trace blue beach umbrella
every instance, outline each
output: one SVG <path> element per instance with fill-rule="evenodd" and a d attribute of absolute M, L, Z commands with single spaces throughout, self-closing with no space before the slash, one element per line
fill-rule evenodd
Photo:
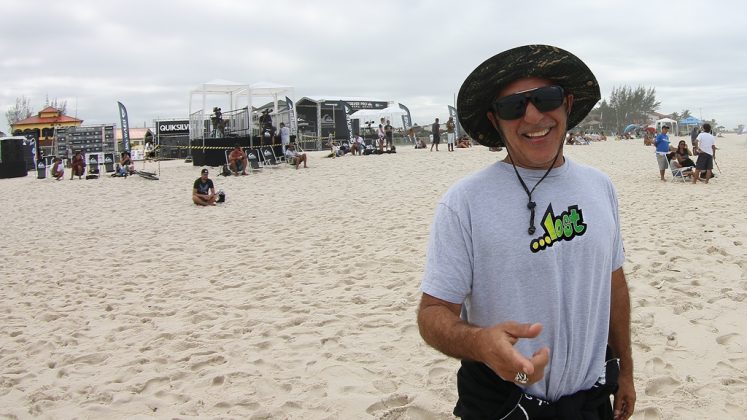
<path fill-rule="evenodd" d="M 624 128 L 623 134 L 629 133 L 630 132 L 638 128 L 640 128 L 640 126 L 635 124 L 630 124 Z"/>

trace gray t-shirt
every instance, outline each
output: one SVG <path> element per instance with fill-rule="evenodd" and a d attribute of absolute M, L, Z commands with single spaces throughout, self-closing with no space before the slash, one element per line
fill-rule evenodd
<path fill-rule="evenodd" d="M 526 390 L 530 394 L 550 401 L 592 387 L 602 374 L 609 327 L 611 273 L 623 266 L 624 256 L 619 224 L 616 193 L 610 179 L 598 170 L 567 160 L 552 171 L 533 193 L 536 209 L 534 236 L 528 234 L 529 218 L 528 199 L 510 164 L 498 162 L 465 178 L 453 186 L 442 198 L 437 207 L 432 226 L 421 290 L 427 294 L 452 303 L 462 304 L 462 318 L 471 324 L 484 327 L 511 320 L 523 323 L 541 322 L 545 328 L 538 338 L 520 340 L 515 347 L 528 358 L 543 345 L 550 348 L 550 361 L 543 379 Z M 530 190 L 546 171 L 517 168 Z"/>

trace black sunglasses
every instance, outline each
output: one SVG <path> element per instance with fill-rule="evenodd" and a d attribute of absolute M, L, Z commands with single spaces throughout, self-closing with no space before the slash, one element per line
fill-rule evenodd
<path fill-rule="evenodd" d="M 492 108 L 501 120 L 514 120 L 523 117 L 525 114 L 527 105 L 530 101 L 540 112 L 548 112 L 556 109 L 561 106 L 565 98 L 565 92 L 561 86 L 553 85 L 520 92 L 498 99 L 492 103 Z"/>

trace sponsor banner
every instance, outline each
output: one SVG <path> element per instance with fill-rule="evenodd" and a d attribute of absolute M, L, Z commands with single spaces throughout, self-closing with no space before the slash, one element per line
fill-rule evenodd
<path fill-rule="evenodd" d="M 156 134 L 160 136 L 161 135 L 188 135 L 190 126 L 189 120 L 171 120 L 167 121 L 156 121 Z"/>
<path fill-rule="evenodd" d="M 449 105 L 448 108 L 449 112 L 449 116 L 454 118 L 455 124 L 455 134 L 456 138 L 460 138 L 461 128 L 457 114 L 457 110 L 454 107 Z"/>
<path fill-rule="evenodd" d="M 348 105 L 352 108 L 353 112 L 363 109 L 384 109 L 388 107 L 388 103 L 384 101 L 346 101 Z"/>
<path fill-rule="evenodd" d="M 399 102 L 399 107 L 407 113 L 405 114 L 401 115 L 404 129 L 405 130 L 409 129 L 412 125 L 411 115 L 409 109 L 404 105 L 400 103 Z"/>
<path fill-rule="evenodd" d="M 294 102 L 286 96 L 285 100 L 289 111 L 289 126 L 290 124 L 289 130 L 291 135 L 297 135 L 298 128 L 298 124 L 297 122 Z"/>
<path fill-rule="evenodd" d="M 341 101 L 344 110 L 344 114 L 346 119 L 346 125 L 348 133 L 348 137 L 351 137 L 352 133 L 352 124 L 350 116 L 354 111 L 353 111 L 351 106 L 346 102 L 345 101 Z"/>
<path fill-rule="evenodd" d="M 127 111 L 125 107 L 121 102 L 117 102 L 119 107 L 120 121 L 121 125 L 123 148 L 124 151 L 130 151 L 130 147 L 129 128 Z"/>

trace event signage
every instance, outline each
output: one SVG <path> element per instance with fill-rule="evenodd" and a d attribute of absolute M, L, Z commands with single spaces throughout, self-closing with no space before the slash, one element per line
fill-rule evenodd
<path fill-rule="evenodd" d="M 124 105 L 120 102 L 118 102 L 120 117 L 122 135 L 123 149 L 125 151 L 130 151 L 130 147 L 129 128 L 127 111 Z"/>
<path fill-rule="evenodd" d="M 352 133 L 352 125 L 350 116 L 353 112 L 352 108 L 347 102 L 343 101 L 341 101 L 341 103 L 345 111 L 346 125 L 348 132 L 349 135 L 353 134 Z"/>
<path fill-rule="evenodd" d="M 189 120 L 171 120 L 169 121 L 160 121 L 156 122 L 156 131 L 157 135 L 189 135 L 189 126 L 190 128 Z"/>
<path fill-rule="evenodd" d="M 404 105 L 400 103 L 399 102 L 399 107 L 407 113 L 400 116 L 402 117 L 403 127 L 406 131 L 408 129 L 412 126 L 411 115 L 409 109 Z"/>
<path fill-rule="evenodd" d="M 289 111 L 289 126 L 290 124 L 289 130 L 291 135 L 297 135 L 298 128 L 297 126 L 297 122 L 294 103 L 291 99 L 286 96 L 285 100 Z"/>
<path fill-rule="evenodd" d="M 457 110 L 453 107 L 449 105 L 448 108 L 449 112 L 449 116 L 454 118 L 455 124 L 455 136 L 458 138 L 460 135 L 461 128 L 460 126 L 459 119 L 457 114 Z"/>
<path fill-rule="evenodd" d="M 353 111 L 357 111 L 363 109 L 375 109 L 375 110 L 388 108 L 388 103 L 384 101 L 349 101 L 348 99 L 347 103 L 352 109 Z"/>

